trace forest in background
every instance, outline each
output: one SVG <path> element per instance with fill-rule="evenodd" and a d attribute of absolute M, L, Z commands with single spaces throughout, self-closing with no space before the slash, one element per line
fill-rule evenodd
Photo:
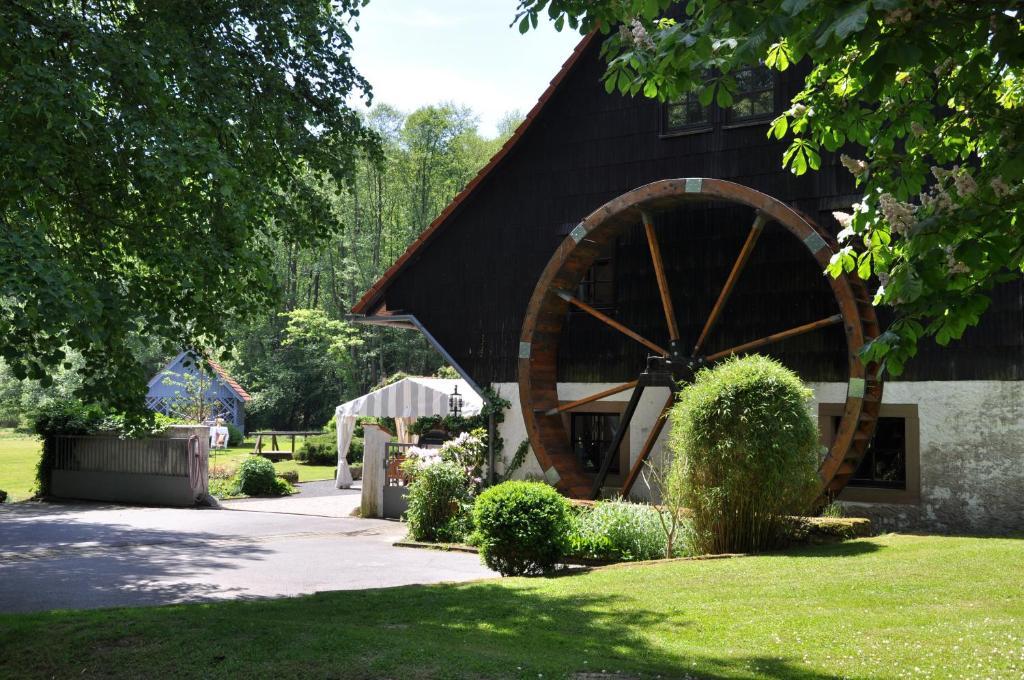
<path fill-rule="evenodd" d="M 382 137 L 382 154 L 378 157 L 361 156 L 353 181 L 345 186 L 311 173 L 303 178 L 305 190 L 329 198 L 330 215 L 304 211 L 300 193 L 288 215 L 302 215 L 302 219 L 327 221 L 332 227 L 329 237 L 315 247 L 305 248 L 282 242 L 269 244 L 273 255 L 264 265 L 280 293 L 273 309 L 254 310 L 248 321 L 231 328 L 228 346 L 208 350 L 254 398 L 247 408 L 247 428 L 319 428 L 331 417 L 335 406 L 374 387 L 396 372 L 431 375 L 445 363 L 418 332 L 350 324 L 344 320 L 352 306 L 498 150 L 522 119 L 518 112 L 509 112 L 499 124 L 495 138 L 481 135 L 476 114 L 470 108 L 444 103 L 406 113 L 380 103 L 366 113 L 366 123 Z M 81 383 L 81 357 L 72 353 L 47 388 L 32 380 L 18 380 L 0 359 L 0 426 L 28 426 L 33 413 L 49 400 L 69 399 Z M 135 350 L 155 374 L 169 358 L 146 337 L 139 337 Z M 217 307 L 217 291 L 202 292 L 209 306 Z"/>

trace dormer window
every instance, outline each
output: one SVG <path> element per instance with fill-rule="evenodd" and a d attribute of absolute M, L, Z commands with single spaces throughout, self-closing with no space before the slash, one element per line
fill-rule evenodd
<path fill-rule="evenodd" d="M 701 106 L 697 92 L 689 93 L 674 101 L 663 103 L 662 108 L 662 134 L 668 136 L 712 130 L 716 125 L 727 126 L 753 124 L 768 120 L 776 114 L 775 77 L 764 65 L 737 70 L 733 75 L 737 87 L 732 108 L 723 109 L 713 102 L 708 106 Z"/>

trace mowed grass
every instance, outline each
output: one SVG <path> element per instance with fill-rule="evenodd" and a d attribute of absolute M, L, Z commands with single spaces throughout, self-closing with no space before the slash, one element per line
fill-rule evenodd
<path fill-rule="evenodd" d="M 552 678 L 604 672 L 596 677 L 731 678 L 1019 678 L 1024 671 L 1024 540 L 889 535 L 759 557 L 630 565 L 551 579 L 517 579 L 320 594 L 303 598 L 130 609 L 0 616 L 0 677 L 117 677 Z"/>
<path fill-rule="evenodd" d="M 38 438 L 32 435 L 21 435 L 9 429 L 0 429 L 0 489 L 9 492 L 8 502 L 14 502 L 27 499 L 32 496 L 35 485 L 36 468 L 41 452 L 41 444 Z M 219 466 L 230 472 L 236 470 L 241 461 L 254 450 L 254 442 L 248 439 L 243 446 L 221 450 L 210 451 L 210 471 Z M 283 461 L 275 464 L 275 469 L 280 472 L 290 470 L 297 471 L 301 482 L 329 479 L 333 479 L 335 466 L 304 465 L 294 461 Z"/>
<path fill-rule="evenodd" d="M 246 440 L 243 446 L 224 449 L 211 450 L 209 463 L 211 471 L 218 467 L 223 468 L 228 471 L 236 470 L 243 460 L 253 452 L 255 444 L 253 440 Z M 298 473 L 300 482 L 334 479 L 335 466 L 331 465 L 326 466 L 302 464 L 293 460 L 287 460 L 274 463 L 276 472 L 294 471 Z M 301 445 L 301 438 L 296 444 L 296 451 Z M 290 444 L 284 450 L 290 450 Z"/>
<path fill-rule="evenodd" d="M 0 432 L 0 489 L 8 492 L 8 502 L 24 500 L 32 496 L 35 484 L 36 468 L 41 452 L 41 444 L 35 436 L 18 434 L 10 429 L 2 428 Z"/>

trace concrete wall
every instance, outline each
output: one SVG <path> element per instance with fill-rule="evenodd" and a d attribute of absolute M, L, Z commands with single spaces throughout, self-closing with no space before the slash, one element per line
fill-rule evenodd
<path fill-rule="evenodd" d="M 941 381 L 915 382 L 887 381 L 884 388 L 883 405 L 917 405 L 919 422 L 920 464 L 920 500 L 916 503 L 845 503 L 850 514 L 871 516 L 880 529 L 897 530 L 919 529 L 946 532 L 999 533 L 1024 531 L 1024 381 Z M 513 404 L 500 428 L 505 443 L 503 465 L 510 460 L 520 442 L 526 438 L 516 383 L 497 383 L 494 388 Z M 649 390 L 642 400 L 630 432 L 630 450 L 635 453 L 641 447 L 667 392 Z M 811 409 L 817 415 L 819 403 L 844 403 L 847 383 L 811 383 L 815 396 Z M 571 383 L 558 385 L 560 400 L 578 399 L 613 385 Z M 542 471 L 531 450 L 515 478 L 542 479 Z M 638 481 L 633 497 L 646 499 L 647 489 Z M 668 427 L 654 449 L 654 458 L 661 455 Z M 609 397 L 607 401 L 629 401 L 629 391 Z"/>

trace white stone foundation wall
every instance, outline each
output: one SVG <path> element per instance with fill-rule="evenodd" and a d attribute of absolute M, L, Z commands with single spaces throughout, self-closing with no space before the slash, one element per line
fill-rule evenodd
<path fill-rule="evenodd" d="M 845 503 L 850 514 L 871 516 L 878 528 L 892 530 L 923 529 L 937 531 L 993 534 L 1024 531 L 1024 381 L 940 381 L 912 382 L 886 381 L 882 404 L 917 404 L 920 442 L 920 502 L 913 504 Z M 516 383 L 498 383 L 493 386 L 513 404 L 500 428 L 505 442 L 502 471 L 521 441 L 526 438 Z M 646 390 L 630 431 L 630 450 L 635 454 L 641 447 L 667 394 L 666 388 Z M 818 403 L 844 403 L 847 383 L 810 383 L 815 395 L 812 411 L 817 414 Z M 578 399 L 614 385 L 610 383 L 563 383 L 558 386 L 560 400 Z M 520 479 L 543 479 L 542 469 L 531 451 L 514 477 Z M 669 428 L 664 430 L 651 456 L 660 458 Z M 647 498 L 647 488 L 639 481 L 632 494 L 636 499 Z M 606 401 L 629 401 L 630 391 L 611 396 Z"/>

